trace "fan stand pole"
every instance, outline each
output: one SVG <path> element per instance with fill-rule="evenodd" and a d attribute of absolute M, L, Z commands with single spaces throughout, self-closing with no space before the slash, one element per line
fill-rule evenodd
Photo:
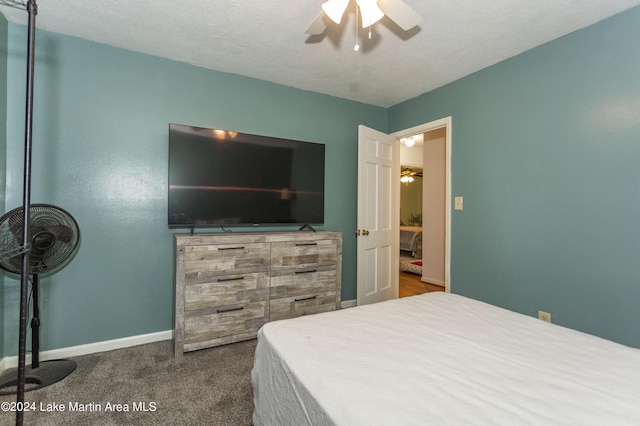
<path fill-rule="evenodd" d="M 34 274 L 32 279 L 33 313 L 31 323 L 32 337 L 31 345 L 32 353 L 31 366 L 24 366 L 24 379 L 16 378 L 16 369 L 12 369 L 1 374 L 0 377 L 0 395 L 8 395 L 16 393 L 15 388 L 20 385 L 20 380 L 23 380 L 24 392 L 36 390 L 53 384 L 65 378 L 75 370 L 76 364 L 74 361 L 65 359 L 40 362 L 39 351 L 40 342 L 39 335 L 40 326 L 39 307 L 39 284 L 38 275 Z"/>
<path fill-rule="evenodd" d="M 37 7 L 35 0 L 28 0 L 27 4 L 28 20 L 28 32 L 26 107 L 24 171 L 23 206 L 24 211 L 23 232 L 23 243 L 25 247 L 22 257 L 21 280 L 20 305 L 19 343 L 18 354 L 17 395 L 18 404 L 24 403 L 25 393 L 26 365 L 26 329 L 28 305 L 28 296 L 30 249 L 26 246 L 30 242 L 29 219 L 31 183 L 31 160 L 33 116 L 33 97 L 35 50 L 35 26 Z M 24 419 L 24 414 L 23 410 L 16 410 L 16 426 L 22 426 Z"/>
<path fill-rule="evenodd" d="M 26 368 L 25 378 L 25 382 L 30 385 L 29 391 L 39 389 L 55 383 L 65 378 L 75 370 L 77 364 L 73 361 L 64 359 L 47 361 L 40 363 L 39 351 L 40 343 L 39 335 L 40 328 L 39 305 L 39 284 L 38 275 L 34 273 L 32 281 L 33 309 L 33 315 L 31 323 L 32 335 L 32 357 L 31 368 Z"/>
<path fill-rule="evenodd" d="M 32 280 L 33 314 L 31 322 L 32 337 L 32 361 L 31 368 L 36 370 L 39 366 L 39 351 L 40 343 L 39 334 L 40 327 L 39 304 L 39 288 L 38 275 L 34 273 Z"/>

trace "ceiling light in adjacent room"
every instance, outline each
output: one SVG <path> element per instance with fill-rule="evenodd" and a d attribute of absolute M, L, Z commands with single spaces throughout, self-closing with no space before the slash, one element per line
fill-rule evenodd
<path fill-rule="evenodd" d="M 423 176 L 421 168 L 411 167 L 407 167 L 403 166 L 400 175 L 401 175 L 400 179 L 401 183 L 409 184 L 414 181 L 416 177 L 421 177 Z"/>
<path fill-rule="evenodd" d="M 406 147 L 410 148 L 410 147 L 414 146 L 415 142 L 414 138 L 412 135 L 411 137 L 403 138 L 402 141 Z"/>

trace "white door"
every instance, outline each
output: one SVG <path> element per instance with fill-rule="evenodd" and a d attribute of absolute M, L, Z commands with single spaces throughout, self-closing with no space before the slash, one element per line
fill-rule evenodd
<path fill-rule="evenodd" d="M 358 129 L 358 194 L 357 241 L 357 304 L 360 305 L 378 302 L 398 297 L 399 227 L 399 203 L 397 199 L 399 192 L 399 169 L 399 146 L 394 137 L 360 125 Z"/>

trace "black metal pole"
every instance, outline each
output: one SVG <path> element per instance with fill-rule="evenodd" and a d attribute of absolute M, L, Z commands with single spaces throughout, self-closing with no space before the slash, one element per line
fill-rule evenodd
<path fill-rule="evenodd" d="M 35 49 L 35 19 L 37 12 L 36 0 L 28 0 L 27 4 L 28 18 L 27 80 L 26 95 L 26 111 L 24 165 L 23 215 L 23 244 L 25 248 L 22 255 L 20 306 L 19 345 L 18 356 L 17 395 L 18 409 L 16 413 L 16 426 L 22 426 L 24 418 L 23 406 L 25 395 L 26 365 L 26 345 L 28 302 L 29 270 L 30 254 L 30 237 L 29 226 L 30 220 L 31 172 L 32 136 L 33 114 L 33 96 Z"/>
<path fill-rule="evenodd" d="M 39 297 L 39 287 L 38 274 L 33 274 L 32 279 L 32 295 L 33 313 L 31 323 L 31 355 L 32 359 L 31 366 L 32 370 L 39 368 L 40 334 Z"/>

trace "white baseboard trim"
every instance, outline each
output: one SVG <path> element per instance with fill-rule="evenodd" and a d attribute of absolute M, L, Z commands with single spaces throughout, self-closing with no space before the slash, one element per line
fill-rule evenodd
<path fill-rule="evenodd" d="M 349 308 L 357 306 L 357 301 L 356 299 L 352 299 L 352 300 L 341 301 L 341 308 Z"/>
<path fill-rule="evenodd" d="M 441 280 L 435 279 L 430 278 L 425 276 L 421 276 L 421 281 L 427 283 L 440 286 L 445 287 L 445 282 Z"/>
<path fill-rule="evenodd" d="M 63 348 L 40 352 L 40 360 L 44 361 L 71 357 L 125 348 L 144 344 L 173 339 L 173 330 L 164 331 L 122 338 Z M 18 356 L 6 357 L 0 361 L 0 373 L 6 369 L 18 367 Z M 31 362 L 31 355 L 27 353 L 26 360 L 27 364 Z"/>

